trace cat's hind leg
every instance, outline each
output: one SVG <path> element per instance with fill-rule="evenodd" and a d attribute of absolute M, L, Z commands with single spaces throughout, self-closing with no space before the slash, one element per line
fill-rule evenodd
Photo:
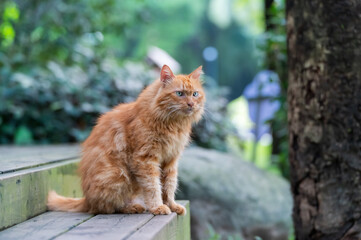
<path fill-rule="evenodd" d="M 140 204 L 135 203 L 132 203 L 128 204 L 120 210 L 121 213 L 130 214 L 135 214 L 144 213 L 146 209 L 145 208 L 145 207 Z"/>
<path fill-rule="evenodd" d="M 140 190 L 136 183 L 134 181 L 132 185 L 133 187 L 133 195 L 131 200 L 126 203 L 124 207 L 120 209 L 120 212 L 123 213 L 129 214 L 144 213 L 146 210 L 145 204 L 143 199 L 140 194 Z"/>
<path fill-rule="evenodd" d="M 133 194 L 133 190 L 131 184 L 130 176 L 126 168 L 122 168 L 117 166 L 112 166 L 111 164 L 103 163 L 98 163 L 98 171 L 88 175 L 89 177 L 84 179 L 82 184 L 85 197 L 89 206 L 89 213 L 103 213 L 110 214 L 118 212 L 125 207 L 127 203 L 131 201 Z"/>

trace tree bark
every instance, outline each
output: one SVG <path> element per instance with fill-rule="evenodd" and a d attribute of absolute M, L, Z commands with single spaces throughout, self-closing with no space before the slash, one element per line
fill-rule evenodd
<path fill-rule="evenodd" d="M 287 5 L 287 22 L 289 74 L 288 105 L 290 163 L 291 167 L 291 183 L 294 200 L 293 218 L 294 222 L 296 239 L 361 239 L 361 82 L 361 0 L 327 0 L 322 1 L 300 0 L 288 0 Z"/>

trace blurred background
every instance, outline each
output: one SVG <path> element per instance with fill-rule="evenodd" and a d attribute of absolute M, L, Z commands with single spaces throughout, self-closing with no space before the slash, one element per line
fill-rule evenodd
<path fill-rule="evenodd" d="M 262 170 L 259 175 L 270 177 L 273 191 L 277 193 L 276 182 L 281 180 L 285 190 L 279 194 L 287 195 L 286 207 L 281 197 L 275 200 L 285 217 L 274 220 L 263 216 L 253 221 L 250 228 L 232 219 L 232 231 L 226 231 L 227 227 L 219 228 L 218 224 L 209 219 L 202 233 L 194 233 L 192 228 L 193 238 L 222 239 L 235 239 L 262 235 L 264 229 L 268 231 L 262 239 L 288 239 L 283 235 L 279 238 L 269 238 L 280 223 L 290 231 L 290 218 L 291 198 L 288 191 L 287 108 L 286 104 L 287 66 L 284 0 L 174 0 L 170 1 L 150 0 L 26 0 L 1 0 L 0 5 L 0 144 L 48 144 L 81 142 L 86 139 L 99 115 L 106 112 L 119 103 L 134 101 L 144 87 L 158 77 L 160 67 L 166 63 L 177 73 L 189 73 L 202 64 L 204 68 L 207 102 L 205 118 L 193 129 L 193 145 L 222 152 Z M 180 184 L 183 191 L 180 196 L 191 198 L 192 194 L 188 195 L 187 186 Z M 275 204 L 270 204 L 264 208 L 275 209 Z M 256 230 L 259 225 L 266 226 L 262 231 Z M 195 228 L 200 220 L 192 219 Z M 254 184 L 260 179 L 251 176 Z M 191 175 L 180 176 L 181 180 Z M 260 203 L 267 201 L 260 197 Z"/>

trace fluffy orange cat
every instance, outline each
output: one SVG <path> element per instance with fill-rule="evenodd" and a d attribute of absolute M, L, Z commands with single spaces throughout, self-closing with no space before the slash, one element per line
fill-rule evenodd
<path fill-rule="evenodd" d="M 177 184 L 177 165 L 179 156 L 190 139 L 191 125 L 200 120 L 204 110 L 205 95 L 200 79 L 202 72 L 201 66 L 188 75 L 174 75 L 169 67 L 164 65 L 161 70 L 160 78 L 147 87 L 139 96 L 135 102 L 118 105 L 111 111 L 100 117 L 96 125 L 83 145 L 83 153 L 79 168 L 81 176 L 84 197 L 79 199 L 62 197 L 51 191 L 48 197 L 48 208 L 51 210 L 77 212 L 102 213 L 141 213 L 145 211 L 155 214 L 169 214 L 173 211 L 183 216 L 186 212 L 185 208 L 174 201 Z"/>

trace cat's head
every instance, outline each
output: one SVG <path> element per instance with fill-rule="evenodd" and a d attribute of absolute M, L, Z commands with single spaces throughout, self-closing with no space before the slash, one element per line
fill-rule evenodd
<path fill-rule="evenodd" d="M 200 77 L 202 74 L 202 66 L 198 67 L 198 68 L 188 75 L 174 75 L 171 69 L 166 65 L 164 65 L 161 70 L 160 76 L 161 88 L 158 96 L 157 101 L 158 106 L 162 108 L 163 111 L 171 117 L 187 118 L 195 122 L 199 121 L 204 111 L 205 95 Z"/>

